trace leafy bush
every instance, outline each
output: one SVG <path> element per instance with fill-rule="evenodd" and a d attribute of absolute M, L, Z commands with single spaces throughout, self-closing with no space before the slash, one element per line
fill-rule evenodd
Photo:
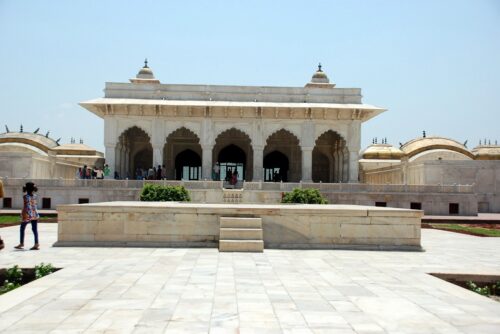
<path fill-rule="evenodd" d="M 22 269 L 19 268 L 18 265 L 16 265 L 6 270 L 5 278 L 6 278 L 3 284 L 0 288 L 0 295 L 15 289 L 21 286 L 23 275 Z"/>
<path fill-rule="evenodd" d="M 36 266 L 35 267 L 35 278 L 38 279 L 45 276 L 50 274 L 55 271 L 55 269 L 50 263 L 48 264 L 44 264 L 43 262 Z"/>
<path fill-rule="evenodd" d="M 189 192 L 182 186 L 165 186 L 153 184 L 145 184 L 141 192 L 140 197 L 140 201 L 176 201 L 181 202 L 190 201 Z"/>
<path fill-rule="evenodd" d="M 486 296 L 490 296 L 488 295 L 492 294 L 489 286 L 480 287 L 475 283 L 471 281 L 467 281 L 466 284 L 468 289 L 469 289 L 477 293 Z M 493 291 L 495 291 L 496 287 L 496 285 L 493 285 Z"/>
<path fill-rule="evenodd" d="M 7 269 L 6 272 L 6 281 L 13 283 L 20 283 L 22 282 L 23 274 L 22 269 L 17 266 L 19 265 L 16 265 L 12 267 Z"/>
<path fill-rule="evenodd" d="M 321 194 L 318 189 L 306 189 L 294 188 L 293 191 L 285 194 L 282 199 L 282 203 L 292 203 L 313 204 L 328 204 L 328 202 Z"/>
<path fill-rule="evenodd" d="M 0 295 L 1 295 L 17 288 L 21 286 L 20 285 L 19 283 L 14 283 L 10 282 L 7 280 L 6 279 L 4 283 L 1 287 L 0 285 Z"/>
<path fill-rule="evenodd" d="M 6 293 L 19 287 L 23 284 L 27 283 L 33 279 L 28 272 L 27 279 L 23 280 L 23 270 L 16 265 L 7 269 L 5 273 L 5 280 L 0 287 L 0 295 Z M 35 267 L 35 279 L 37 279 L 52 273 L 56 270 L 51 264 L 44 264 L 43 262 L 36 266 Z"/>

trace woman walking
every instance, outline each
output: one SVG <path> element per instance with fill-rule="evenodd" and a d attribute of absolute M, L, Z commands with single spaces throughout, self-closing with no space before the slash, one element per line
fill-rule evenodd
<path fill-rule="evenodd" d="M 20 244 L 14 247 L 17 249 L 23 249 L 24 247 L 25 228 L 28 223 L 31 223 L 32 230 L 34 235 L 35 243 L 31 250 L 39 250 L 39 242 L 38 237 L 37 224 L 39 217 L 37 209 L 37 195 L 35 194 L 38 190 L 36 186 L 33 182 L 27 182 L 23 188 L 23 192 L 27 193 L 23 197 L 23 207 L 21 215 L 22 220 L 20 228 Z"/>

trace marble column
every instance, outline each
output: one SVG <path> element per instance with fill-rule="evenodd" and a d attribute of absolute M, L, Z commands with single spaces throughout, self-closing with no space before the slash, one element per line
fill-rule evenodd
<path fill-rule="evenodd" d="M 358 183 L 359 165 L 359 155 L 358 151 L 353 150 L 349 150 L 349 183 Z"/>
<path fill-rule="evenodd" d="M 202 145 L 202 175 L 200 179 L 203 179 L 212 180 L 212 171 L 213 167 L 212 160 L 212 154 L 213 146 L 211 145 Z"/>
<path fill-rule="evenodd" d="M 161 145 L 154 145 L 153 148 L 153 167 L 156 167 L 163 164 L 163 146 Z"/>
<path fill-rule="evenodd" d="M 124 179 L 125 177 L 125 167 L 126 153 L 126 149 L 124 145 L 121 146 L 120 155 L 120 160 L 119 164 L 120 168 L 119 174 L 120 178 Z"/>
<path fill-rule="evenodd" d="M 253 177 L 252 181 L 256 182 L 261 181 L 263 181 L 263 153 L 264 147 L 262 146 L 254 146 L 253 149 Z"/>
<path fill-rule="evenodd" d="M 312 182 L 312 155 L 313 147 L 303 147 L 302 150 L 302 173 L 301 180 L 304 182 Z"/>
<path fill-rule="evenodd" d="M 128 147 L 125 151 L 125 160 L 124 167 L 125 165 L 124 177 L 127 177 L 127 173 L 129 174 L 128 176 L 129 178 L 133 178 L 134 176 L 134 171 L 130 171 L 130 150 Z"/>
<path fill-rule="evenodd" d="M 349 155 L 348 151 L 346 147 L 344 147 L 342 153 L 342 171 L 341 176 L 342 182 L 346 183 L 347 182 L 349 181 Z"/>
<path fill-rule="evenodd" d="M 105 147 L 105 164 L 107 164 L 110 170 L 109 175 L 106 177 L 109 179 L 113 179 L 114 177 L 114 173 L 116 169 L 116 163 L 115 159 L 116 153 L 116 145 L 114 144 L 106 144 Z"/>

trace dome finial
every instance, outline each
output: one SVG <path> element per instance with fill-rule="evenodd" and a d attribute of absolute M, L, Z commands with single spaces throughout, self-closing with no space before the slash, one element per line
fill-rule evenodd
<path fill-rule="evenodd" d="M 148 68 L 148 62 L 147 58 L 145 58 L 144 65 L 143 69 L 144 68 Z"/>
<path fill-rule="evenodd" d="M 319 61 L 318 68 L 318 72 L 322 72 L 322 66 L 320 62 Z"/>

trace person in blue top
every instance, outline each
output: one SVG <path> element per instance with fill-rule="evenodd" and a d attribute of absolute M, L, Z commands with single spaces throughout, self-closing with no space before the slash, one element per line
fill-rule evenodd
<path fill-rule="evenodd" d="M 37 195 L 35 194 L 38 190 L 36 186 L 33 182 L 27 182 L 23 188 L 23 192 L 27 193 L 23 197 L 23 207 L 21 215 L 22 220 L 20 228 L 20 244 L 14 247 L 17 249 L 23 249 L 24 247 L 25 228 L 28 223 L 31 223 L 33 233 L 35 239 L 35 243 L 31 250 L 39 250 L 39 243 L 37 225 L 39 217 L 37 209 Z"/>

